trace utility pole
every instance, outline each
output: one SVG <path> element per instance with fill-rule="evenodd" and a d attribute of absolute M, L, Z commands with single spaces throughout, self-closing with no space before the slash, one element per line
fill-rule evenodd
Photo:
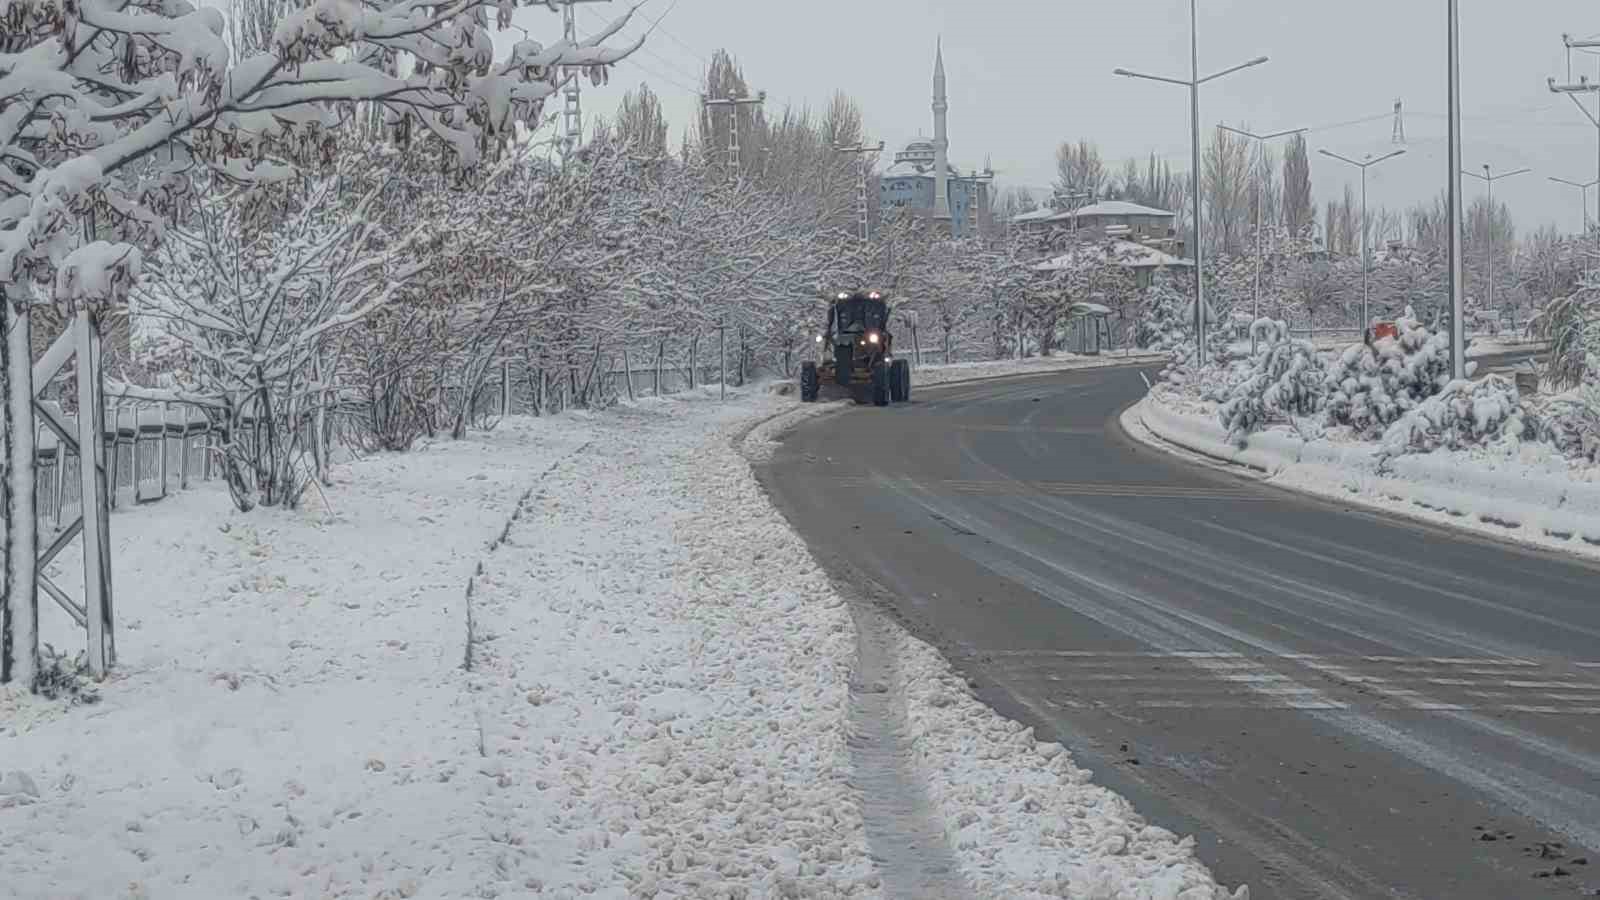
<path fill-rule="evenodd" d="M 1452 376 L 1458 380 L 1466 378 L 1465 315 L 1462 263 L 1461 154 L 1461 117 L 1459 27 L 1459 0 L 1447 0 L 1448 159 L 1447 164 L 1448 206 L 1449 286 L 1452 317 L 1451 332 Z"/>
<path fill-rule="evenodd" d="M 1590 82 L 1586 76 L 1580 76 L 1577 83 L 1558 84 L 1552 76 L 1547 82 L 1550 90 L 1555 93 L 1563 93 L 1569 95 L 1580 111 L 1595 125 L 1597 133 L 1597 180 L 1600 180 L 1600 114 L 1592 113 L 1576 95 L 1581 94 L 1600 94 L 1600 84 Z M 1569 35 L 1563 35 L 1563 41 L 1569 53 L 1569 79 L 1570 77 L 1570 52 L 1574 49 L 1591 49 L 1600 48 L 1600 41 L 1573 41 Z M 1596 266 L 1600 268 L 1600 227 L 1597 228 L 1596 236 L 1597 244 L 1597 257 Z M 1597 192 L 1596 225 L 1600 226 L 1600 192 Z"/>
<path fill-rule="evenodd" d="M 1240 70 L 1268 62 L 1268 57 L 1261 56 L 1202 78 L 1198 70 L 1197 0 L 1190 0 L 1191 12 L 1191 77 L 1186 80 L 1144 74 L 1121 68 L 1114 69 L 1114 74 L 1184 86 L 1190 90 L 1192 158 L 1191 189 L 1194 214 L 1194 245 L 1196 358 L 1198 362 L 1203 360 L 1206 347 L 1206 306 L 1204 298 L 1202 228 L 1201 155 L 1199 99 L 1199 87 L 1203 84 Z"/>
<path fill-rule="evenodd" d="M 703 107 L 726 107 L 731 111 L 730 126 L 729 154 L 731 179 L 737 182 L 740 178 L 739 109 L 743 106 L 759 106 L 765 103 L 766 91 L 760 91 L 756 98 L 746 98 L 736 95 L 712 100 L 701 94 L 701 100 Z"/>
<path fill-rule="evenodd" d="M 1488 238 L 1488 308 L 1498 313 L 1498 309 L 1495 303 L 1494 259 L 1495 251 L 1495 211 L 1493 203 L 1493 183 L 1498 180 L 1520 174 L 1528 173 L 1532 169 L 1524 168 L 1497 175 L 1491 174 L 1491 165 L 1483 164 L 1483 175 L 1467 171 L 1460 173 L 1481 179 L 1487 186 L 1488 196 L 1489 233 Z"/>
<path fill-rule="evenodd" d="M 1363 340 L 1371 326 L 1369 307 L 1369 297 L 1368 278 L 1369 268 L 1367 235 L 1369 231 L 1367 213 L 1367 169 L 1377 164 L 1405 153 L 1405 148 L 1399 148 L 1375 159 L 1369 155 L 1361 161 L 1356 161 L 1324 149 L 1319 149 L 1319 153 L 1359 168 L 1361 173 L 1362 217 L 1361 223 L 1362 227 L 1361 261 L 1363 269 L 1362 276 L 1362 318 Z"/>
<path fill-rule="evenodd" d="M 582 117 L 580 91 L 580 79 L 575 75 L 569 75 L 564 93 L 564 136 L 563 140 L 564 154 L 570 157 L 582 141 Z M 573 46 L 578 46 L 575 5 L 579 3 L 606 2 L 611 0 L 547 0 L 547 4 L 552 11 L 558 5 L 562 7 L 563 19 L 563 41 Z"/>
<path fill-rule="evenodd" d="M 1063 198 L 1068 203 L 1068 209 L 1072 215 L 1071 242 L 1075 244 L 1078 230 L 1078 217 L 1084 201 L 1093 202 L 1096 198 L 1092 191 L 1073 191 L 1065 194 Z"/>
<path fill-rule="evenodd" d="M 1260 319 L 1261 277 L 1263 261 L 1261 215 L 1264 204 L 1265 161 L 1264 150 L 1266 141 L 1279 138 L 1301 134 L 1308 130 L 1304 128 L 1281 131 L 1267 134 L 1256 134 L 1219 123 L 1220 129 L 1254 140 L 1257 157 L 1257 181 L 1255 211 L 1256 260 L 1255 264 L 1252 319 Z M 1255 354 L 1257 350 L 1256 328 L 1251 327 L 1251 354 Z M 1362 217 L 1365 221 L 1365 210 Z"/>
<path fill-rule="evenodd" d="M 857 210 L 861 241 L 865 244 L 869 239 L 869 208 L 867 195 L 868 177 L 871 165 L 871 156 L 882 152 L 886 146 L 881 140 L 876 146 L 868 146 L 864 142 L 853 146 L 835 145 L 836 152 L 858 155 L 858 163 Z"/>

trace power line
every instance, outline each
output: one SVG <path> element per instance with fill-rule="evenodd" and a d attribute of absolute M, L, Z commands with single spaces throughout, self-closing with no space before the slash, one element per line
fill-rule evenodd
<path fill-rule="evenodd" d="M 694 73 L 671 60 L 653 51 L 647 43 L 640 47 L 641 51 L 668 67 L 676 74 L 695 81 L 699 81 L 702 73 Z M 646 36 L 648 36 L 650 29 L 646 29 Z M 589 11 L 584 11 L 586 15 L 590 15 Z"/>
<path fill-rule="evenodd" d="M 665 19 L 676 7 L 678 0 L 673 0 L 672 4 L 659 16 L 651 22 L 652 30 L 658 30 L 685 50 L 709 68 L 709 60 L 694 48 L 660 25 Z"/>
<path fill-rule="evenodd" d="M 631 65 L 648 75 L 660 80 L 698 99 L 701 93 L 697 88 L 688 86 L 674 78 L 667 76 L 648 67 L 631 56 L 624 58 L 621 62 Z"/>

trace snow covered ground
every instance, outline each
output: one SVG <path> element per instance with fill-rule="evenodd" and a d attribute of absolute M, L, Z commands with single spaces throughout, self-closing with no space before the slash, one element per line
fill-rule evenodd
<path fill-rule="evenodd" d="M 591 415 L 508 421 L 492 433 L 348 463 L 315 510 L 235 514 L 217 485 L 115 516 L 119 667 L 91 706 L 0 694 L 0 896 L 55 898 L 378 897 L 879 897 L 886 889 L 851 760 L 851 692 L 857 645 L 851 610 L 761 491 L 742 453 L 757 453 L 798 418 L 835 411 L 752 388 L 720 403 L 706 390 Z M 912 772 L 943 828 L 959 868 L 959 896 L 1197 900 L 1226 897 L 1183 840 L 1143 823 L 1120 797 L 1094 785 L 1068 754 L 982 706 L 934 650 L 896 631 L 893 699 L 913 741 Z M 62 615 L 47 615 L 57 647 L 79 642 Z"/>
<path fill-rule="evenodd" d="M 1531 545 L 1600 559 L 1600 467 L 1571 462 L 1544 444 L 1528 443 L 1509 449 L 1442 450 L 1396 457 L 1383 472 L 1379 470 L 1376 443 L 1356 440 L 1335 430 L 1308 438 L 1281 424 L 1252 434 L 1243 450 L 1230 442 L 1216 417 L 1216 405 L 1182 397 L 1160 387 L 1123 414 L 1122 425 L 1131 435 L 1168 450 L 1176 449 L 1208 459 L 1251 468 L 1280 486 Z"/>

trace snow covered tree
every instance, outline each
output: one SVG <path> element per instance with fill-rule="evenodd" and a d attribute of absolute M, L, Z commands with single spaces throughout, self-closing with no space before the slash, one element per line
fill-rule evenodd
<path fill-rule="evenodd" d="M 1179 282 L 1181 276 L 1167 269 L 1157 271 L 1144 293 L 1143 307 L 1139 322 L 1137 339 L 1138 347 L 1158 351 L 1173 350 L 1189 339 L 1193 324 L 1185 318 L 1186 307 L 1192 306 L 1191 298 Z"/>
<path fill-rule="evenodd" d="M 1219 420 L 1232 441 L 1243 447 L 1249 435 L 1275 420 L 1284 420 L 1293 416 L 1308 416 L 1318 411 L 1323 401 L 1327 376 L 1324 364 L 1311 342 L 1291 339 L 1287 323 L 1262 318 L 1252 324 L 1252 332 L 1260 345 L 1243 378 L 1233 385 L 1218 411 Z"/>
<path fill-rule="evenodd" d="M 331 351 L 342 333 L 387 304 L 426 264 L 417 262 L 420 227 L 410 235 L 389 235 L 377 223 L 373 210 L 384 192 L 378 187 L 350 204 L 341 200 L 337 175 L 313 182 L 304 198 L 289 198 L 290 209 L 280 222 L 253 224 L 249 191 L 218 192 L 198 202 L 184 224 L 170 229 L 151 265 L 150 277 L 136 289 L 147 316 L 163 321 L 168 337 L 185 347 L 188 374 L 198 392 L 221 398 L 230 412 L 224 454 L 230 487 L 239 509 L 294 503 L 311 476 L 302 461 L 311 454 L 319 470 L 326 457 L 320 430 L 308 425 L 320 415 L 330 387 L 318 376 L 338 365 Z"/>
<path fill-rule="evenodd" d="M 1353 344 L 1344 350 L 1328 376 L 1326 409 L 1329 425 L 1348 426 L 1368 440 L 1381 436 L 1388 427 L 1446 387 L 1451 378 L 1450 339 L 1447 331 L 1433 331 L 1419 321 L 1411 308 L 1397 321 L 1399 339 L 1384 337 L 1370 343 Z"/>
<path fill-rule="evenodd" d="M 1552 344 L 1545 369 L 1547 376 L 1559 387 L 1572 387 L 1600 377 L 1600 305 L 1600 274 L 1591 269 L 1568 295 L 1549 301 L 1529 326 L 1531 331 Z M 1591 256 L 1596 265 L 1600 265 L 1600 257 Z"/>

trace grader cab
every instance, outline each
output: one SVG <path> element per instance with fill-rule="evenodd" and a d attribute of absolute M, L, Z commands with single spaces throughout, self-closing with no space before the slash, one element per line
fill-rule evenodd
<path fill-rule="evenodd" d="M 911 381 L 909 361 L 893 357 L 893 336 L 888 327 L 889 312 L 887 303 L 878 291 L 841 292 L 830 304 L 825 331 L 816 337 L 818 360 L 803 362 L 801 370 L 801 398 L 803 402 L 814 402 L 824 395 L 831 399 L 849 399 L 878 406 L 909 400 Z"/>

